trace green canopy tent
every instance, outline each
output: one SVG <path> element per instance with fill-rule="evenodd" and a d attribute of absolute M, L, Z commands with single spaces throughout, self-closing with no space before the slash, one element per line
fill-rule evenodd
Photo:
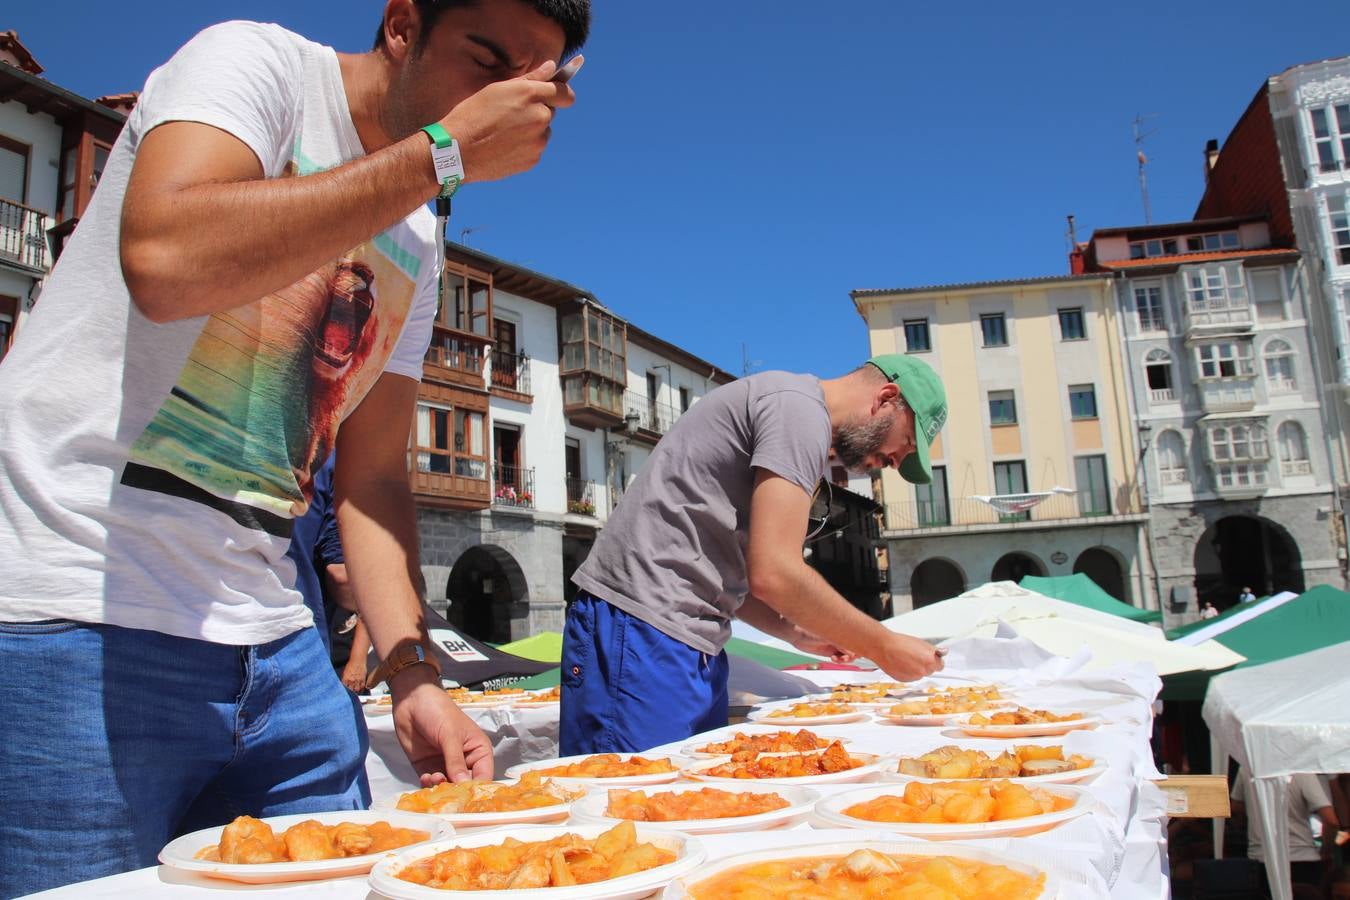
<path fill-rule="evenodd" d="M 1217 635 L 1215 640 L 1247 658 L 1238 668 L 1258 665 L 1298 655 L 1350 640 L 1350 594 L 1329 586 L 1316 586 L 1286 603 Z M 1175 700 L 1202 700 L 1212 672 L 1185 673 L 1187 674 L 1164 684 L 1163 698 Z M 1218 618 L 1208 620 L 1203 624 L 1212 625 Z"/>
<path fill-rule="evenodd" d="M 1070 603 L 1143 623 L 1161 622 L 1162 618 L 1161 612 L 1142 609 L 1123 602 L 1113 597 L 1094 582 L 1084 572 L 1065 576 L 1044 577 L 1028 575 L 1022 578 L 1018 585 L 1028 590 Z"/>
<path fill-rule="evenodd" d="M 736 656 L 775 669 L 781 670 L 796 665 L 821 662 L 818 658 L 772 647 L 732 636 L 725 648 L 729 656 Z M 514 682 L 511 686 L 534 690 L 557 686 L 560 682 L 560 668 L 555 668 L 522 681 Z M 500 649 L 529 658 L 537 658 L 515 647 L 555 633 L 547 633 L 505 645 Z M 558 661 L 561 656 L 561 636 L 558 635 L 558 656 L 548 661 Z M 538 648 L 536 644 L 523 648 L 530 651 Z"/>

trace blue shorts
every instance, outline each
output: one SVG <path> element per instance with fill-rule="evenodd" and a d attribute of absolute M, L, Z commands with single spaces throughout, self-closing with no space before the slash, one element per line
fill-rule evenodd
<path fill-rule="evenodd" d="M 607 752 L 639 752 L 728 724 L 728 662 L 725 652 L 711 657 L 669 636 L 654 627 L 583 591 L 568 609 L 563 643 L 561 693 L 560 749 L 562 756 Z"/>

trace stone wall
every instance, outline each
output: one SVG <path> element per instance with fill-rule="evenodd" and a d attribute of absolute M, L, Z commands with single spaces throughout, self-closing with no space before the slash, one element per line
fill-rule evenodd
<path fill-rule="evenodd" d="M 516 640 L 543 631 L 561 631 L 563 626 L 562 540 L 563 524 L 561 516 L 495 508 L 483 511 L 463 512 L 419 507 L 417 514 L 420 537 L 420 563 L 427 585 L 428 602 L 440 612 L 446 611 L 449 580 L 455 564 L 466 551 L 481 545 L 501 564 L 512 590 L 511 639 Z"/>

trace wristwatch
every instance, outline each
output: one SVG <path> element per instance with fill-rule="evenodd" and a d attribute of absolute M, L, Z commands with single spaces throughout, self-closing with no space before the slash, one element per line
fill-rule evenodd
<path fill-rule="evenodd" d="M 463 163 L 458 142 L 437 122 L 420 129 L 431 139 L 431 152 L 436 178 L 441 187 L 438 198 L 448 199 L 455 193 L 465 176 Z"/>
<path fill-rule="evenodd" d="M 421 643 L 405 643 L 396 647 L 368 676 L 366 684 L 367 689 L 390 680 L 401 671 L 414 665 L 423 664 L 430 666 L 439 677 L 440 668 L 434 657 L 430 656 Z"/>

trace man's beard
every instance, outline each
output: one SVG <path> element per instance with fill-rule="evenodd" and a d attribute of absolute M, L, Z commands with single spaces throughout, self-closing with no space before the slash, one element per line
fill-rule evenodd
<path fill-rule="evenodd" d="M 837 458 L 853 474 L 865 474 L 871 467 L 869 459 L 880 453 L 882 445 L 893 427 L 897 413 L 893 412 L 888 416 L 854 421 L 835 427 L 833 437 L 833 448 Z"/>

